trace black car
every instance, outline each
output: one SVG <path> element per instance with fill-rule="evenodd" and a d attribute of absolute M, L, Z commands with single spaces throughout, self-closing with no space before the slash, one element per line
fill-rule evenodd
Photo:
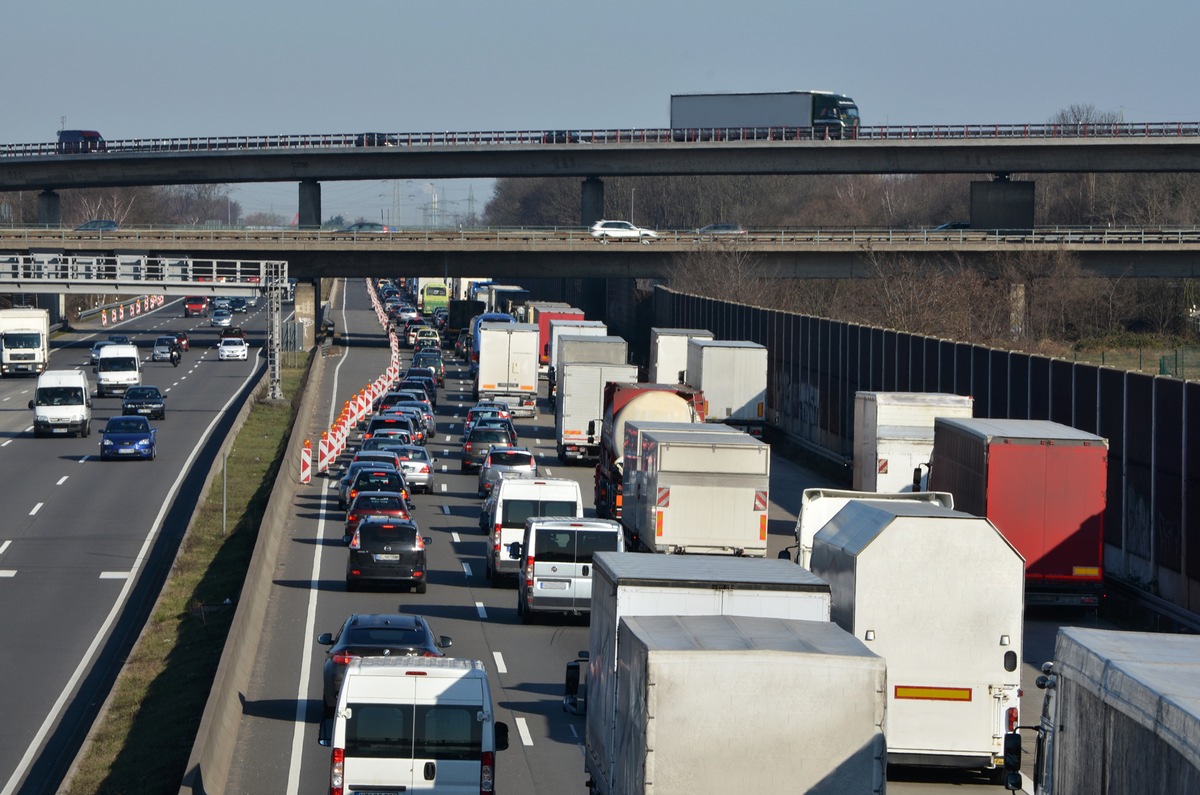
<path fill-rule="evenodd" d="M 245 297 L 230 297 L 230 308 L 233 313 L 248 313 L 248 305 Z"/>
<path fill-rule="evenodd" d="M 400 614 L 352 614 L 336 633 L 325 633 L 318 636 L 317 643 L 329 647 L 324 665 L 324 703 L 327 710 L 334 709 L 346 667 L 355 659 L 374 656 L 410 656 L 443 657 L 445 648 L 452 646 L 452 639 L 447 636 L 435 636 L 427 621 L 419 616 Z"/>
<path fill-rule="evenodd" d="M 397 386 L 398 391 L 419 386 L 426 392 L 427 398 L 436 410 L 437 404 L 437 389 L 436 380 L 431 376 L 411 375 L 413 376 L 406 376 Z"/>
<path fill-rule="evenodd" d="M 365 517 L 358 525 L 350 542 L 345 579 L 347 591 L 354 591 L 365 582 L 382 582 L 403 586 L 422 594 L 427 591 L 427 569 L 426 546 L 432 543 L 431 537 L 421 535 L 415 522 L 398 520 L 387 517 Z"/>
<path fill-rule="evenodd" d="M 141 415 L 153 419 L 165 420 L 165 401 L 166 397 L 157 386 L 131 386 L 125 392 L 122 404 L 122 415 Z"/>

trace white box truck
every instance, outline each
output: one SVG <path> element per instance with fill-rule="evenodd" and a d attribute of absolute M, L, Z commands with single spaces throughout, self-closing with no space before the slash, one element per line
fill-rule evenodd
<path fill-rule="evenodd" d="M 766 347 L 747 341 L 720 341 L 691 338 L 687 343 L 687 382 L 704 392 L 706 422 L 729 424 L 761 439 L 766 423 L 765 413 L 768 363 Z"/>
<path fill-rule="evenodd" d="M 951 394 L 932 393 L 858 391 L 855 395 L 854 415 L 853 486 L 856 491 L 887 492 L 924 491 L 928 486 L 929 464 L 932 458 L 935 418 L 940 417 L 971 418 L 973 413 L 973 398 Z"/>
<path fill-rule="evenodd" d="M 721 556 L 672 556 L 598 552 L 593 557 L 589 648 L 583 655 L 587 660 L 568 664 L 564 709 L 575 714 L 586 712 L 585 760 L 608 769 L 616 752 L 609 731 L 616 713 L 616 678 L 619 651 L 618 630 L 621 619 L 637 616 L 729 615 L 828 622 L 830 611 L 830 586 L 808 571 L 784 561 L 747 559 Z M 586 662 L 586 682 L 578 676 L 582 662 Z"/>
<path fill-rule="evenodd" d="M 935 504 L 948 509 L 954 509 L 953 495 L 947 492 L 876 493 L 822 488 L 811 488 L 803 491 L 795 529 L 795 562 L 804 567 L 809 567 L 814 537 L 821 528 L 849 502 L 856 500 L 903 500 Z M 780 552 L 780 557 L 789 557 L 788 550 Z"/>
<path fill-rule="evenodd" d="M 555 369 L 559 360 L 560 339 L 565 335 L 603 337 L 609 336 L 607 325 L 601 321 L 578 318 L 563 318 L 549 320 L 549 334 L 548 343 L 549 347 L 548 378 L 553 386 L 555 375 Z"/>
<path fill-rule="evenodd" d="M 538 380 L 538 327 L 533 324 L 499 323 L 485 322 L 479 325 L 478 367 L 475 377 L 474 395 L 476 400 L 498 399 L 508 401 L 514 416 L 535 416 Z"/>
<path fill-rule="evenodd" d="M 763 557 L 767 547 L 770 464 L 770 446 L 744 433 L 701 433 L 646 430 L 643 434 L 636 493 L 623 492 L 625 507 L 621 520 L 628 530 L 627 541 L 628 548 L 660 553 L 716 554 Z"/>
<path fill-rule="evenodd" d="M 397 656 L 362 657 L 351 661 L 344 674 L 333 717 L 322 722 L 318 735 L 319 744 L 331 748 L 329 791 L 351 793 L 421 791 L 455 793 L 493 792 L 496 784 L 496 752 L 506 750 L 508 743 L 508 725 L 496 721 L 486 670 L 480 661 L 443 657 Z"/>
<path fill-rule="evenodd" d="M 810 571 L 831 583 L 832 620 L 888 662 L 887 742 L 889 764 L 981 769 L 1003 780 L 1003 736 L 1018 725 L 1023 633 L 1024 559 L 988 519 L 921 502 L 902 500 L 851 500 L 815 535 Z"/>
<path fill-rule="evenodd" d="M 696 793 L 885 793 L 887 758 L 884 736 L 887 678 L 884 660 L 839 627 L 825 622 L 717 615 L 628 617 L 619 622 L 619 678 L 605 680 L 617 689 L 611 724 L 601 727 L 612 739 L 587 744 L 612 750 L 607 760 L 586 756 L 593 792 L 603 795 L 692 795 Z"/>
<path fill-rule="evenodd" d="M 1033 791 L 1039 795 L 1066 795 L 1070 793 L 1200 793 L 1200 636 L 1106 630 L 1080 627 L 1061 627 L 1058 631 L 1053 662 L 1045 664 L 1036 685 L 1046 691 L 1036 746 Z M 1005 759 L 1013 784 L 1020 785 L 1020 737 L 1014 733 L 1005 740 L 1017 752 Z"/>
<path fill-rule="evenodd" d="M 715 337 L 711 331 L 700 329 L 668 328 L 651 328 L 649 368 L 649 383 L 691 383 L 687 379 L 688 353 L 688 342 L 692 339 L 704 339 L 711 340 Z"/>
<path fill-rule="evenodd" d="M 32 307 L 16 307 L 0 310 L 0 375 L 39 375 L 47 369 L 49 361 L 49 314 L 47 309 Z"/>
<path fill-rule="evenodd" d="M 592 459 L 597 458 L 602 428 L 604 387 L 607 382 L 637 381 L 637 365 L 618 363 L 600 363 L 563 360 L 557 369 L 558 387 L 555 402 L 555 435 L 558 458 L 562 461 Z M 606 337 L 597 339 L 613 339 Z"/>

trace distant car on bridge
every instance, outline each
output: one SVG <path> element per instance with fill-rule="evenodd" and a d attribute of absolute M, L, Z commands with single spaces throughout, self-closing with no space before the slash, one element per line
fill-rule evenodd
<path fill-rule="evenodd" d="M 602 242 L 606 242 L 610 239 L 640 239 L 644 242 L 648 242 L 648 238 L 657 238 L 658 234 L 653 230 L 646 228 L 639 227 L 627 221 L 611 220 L 601 220 L 593 224 L 590 230 L 591 236 L 597 238 Z"/>

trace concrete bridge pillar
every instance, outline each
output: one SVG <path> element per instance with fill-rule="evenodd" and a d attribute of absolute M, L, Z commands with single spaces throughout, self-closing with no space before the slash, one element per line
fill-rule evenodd
<path fill-rule="evenodd" d="M 43 190 L 38 197 L 38 225 L 56 227 L 61 225 L 61 207 L 59 194 L 53 190 Z"/>
<path fill-rule="evenodd" d="M 322 222 L 321 203 L 321 184 L 315 180 L 304 180 L 299 183 L 298 220 L 298 227 L 303 228 L 310 228 L 315 229 L 320 227 Z"/>
<path fill-rule="evenodd" d="M 581 184 L 581 222 L 583 226 L 588 227 L 603 218 L 604 198 L 604 182 L 598 177 L 588 177 Z"/>
<path fill-rule="evenodd" d="M 303 333 L 303 338 L 301 342 L 301 350 L 310 350 L 316 342 L 317 303 L 318 289 L 319 282 L 305 281 L 298 281 L 295 287 L 293 302 L 293 308 L 295 315 L 295 320 L 302 325 Z"/>

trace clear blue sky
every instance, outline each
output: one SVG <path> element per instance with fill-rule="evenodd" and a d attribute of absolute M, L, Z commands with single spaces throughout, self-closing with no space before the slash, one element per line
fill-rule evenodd
<path fill-rule="evenodd" d="M 356 4 L 299 0 L 215 0 L 189 4 L 117 0 L 98 5 L 58 0 L 11 0 L 3 5 L 4 108 L 0 118 L 0 142 L 50 142 L 59 127 L 98 129 L 108 138 L 251 134 L 644 127 L 666 126 L 671 93 L 829 89 L 854 96 L 865 124 L 1037 123 L 1072 104 L 1089 104 L 1136 121 L 1200 120 L 1200 94 L 1194 87 L 1196 30 L 1200 29 L 1200 3 L 1164 0 L 1135 4 L 1113 0 L 1009 0 L 1003 3 L 939 0 L 811 3 L 783 0 L 576 3 L 417 2 L 384 0 Z M 324 184 L 322 212 L 376 220 L 400 210 L 406 223 L 419 223 L 435 192 L 443 214 L 465 213 L 471 191 L 480 212 L 491 192 L 488 182 L 380 183 Z M 238 186 L 234 194 L 247 212 L 270 211 L 291 217 L 297 205 L 295 184 Z"/>

